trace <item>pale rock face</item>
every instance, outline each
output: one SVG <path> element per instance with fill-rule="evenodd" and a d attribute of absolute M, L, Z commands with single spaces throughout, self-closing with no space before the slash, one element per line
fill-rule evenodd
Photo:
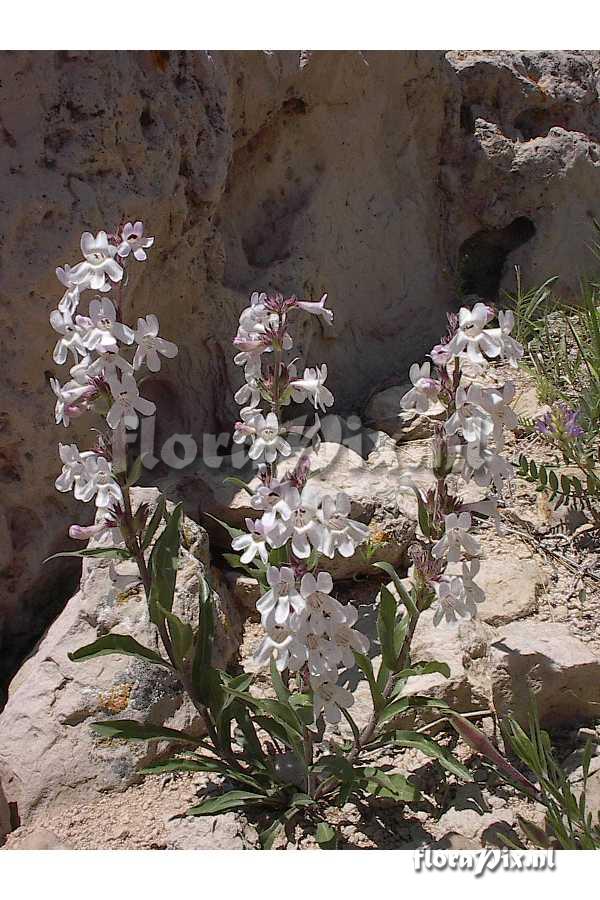
<path fill-rule="evenodd" d="M 93 798 L 100 791 L 122 789 L 137 780 L 136 769 L 158 758 L 166 748 L 165 742 L 121 742 L 95 736 L 90 727 L 92 721 L 125 718 L 197 732 L 203 725 L 175 678 L 168 672 L 129 656 L 106 655 L 89 661 L 71 662 L 67 654 L 112 631 L 132 635 L 142 644 L 156 650 L 158 646 L 156 630 L 149 620 L 141 588 L 118 594 L 112 590 L 107 561 L 85 559 L 79 592 L 72 598 L 11 684 L 8 702 L 0 718 L 0 775 L 8 801 L 15 801 L 23 822 L 34 808 L 69 802 L 75 795 L 79 801 Z M 184 620 L 197 624 L 199 579 L 208 566 L 208 539 L 205 530 L 186 517 L 183 527 L 184 541 L 177 578 L 174 611 Z M 216 615 L 215 664 L 224 668 L 240 646 L 241 626 L 239 615 L 223 582 L 215 581 L 215 572 L 210 574 L 217 594 Z M 142 501 L 155 504 L 159 493 L 154 489 L 133 489 L 133 509 Z"/>
<path fill-rule="evenodd" d="M 580 721 L 597 719 L 600 706 L 600 659 L 582 642 L 570 634 L 567 627 L 557 624 L 524 621 L 513 623 L 497 629 L 490 645 L 489 668 L 491 699 L 496 712 L 501 717 L 509 712 L 523 725 L 527 724 L 529 691 L 535 696 L 542 726 L 555 727 Z"/>
<path fill-rule="evenodd" d="M 68 595 L 63 568 L 40 568 L 41 560 L 64 546 L 64 529 L 83 509 L 53 490 L 58 463 L 51 450 L 65 434 L 54 423 L 44 372 L 51 369 L 51 338 L 45 317 L 60 296 L 53 267 L 78 260 L 80 230 L 115 226 L 123 211 L 146 222 L 161 249 L 131 286 L 128 320 L 150 307 L 181 352 L 174 364 L 148 381 L 146 395 L 158 404 L 157 450 L 173 432 L 192 433 L 201 445 L 203 432 L 230 432 L 236 411 L 231 397 L 240 382 L 230 357 L 230 341 L 250 290 L 274 286 L 314 298 L 327 289 L 337 318 L 334 335 L 312 320 L 302 326 L 305 355 L 327 362 L 340 413 L 362 408 L 370 391 L 393 376 L 404 377 L 409 365 L 429 349 L 443 330 L 445 311 L 454 307 L 457 270 L 465 292 L 493 296 L 498 286 L 513 287 L 512 265 L 519 264 L 528 286 L 558 273 L 563 294 L 576 291 L 578 274 L 589 269 L 587 222 L 599 201 L 598 52 L 438 52 L 74 52 L 4 53 L 0 62 L 2 122 L 0 227 L 4 253 L 0 299 L 3 321 L 0 439 L 2 484 L 0 638 L 3 675 L 12 672 Z M 78 421 L 73 439 L 86 427 Z"/>
<path fill-rule="evenodd" d="M 255 828 L 251 825 L 241 816 L 234 813 L 227 813 L 218 816 L 186 817 L 171 818 L 167 823 L 167 849 L 190 850 L 233 850 L 254 849 L 258 848 L 258 835 Z"/>

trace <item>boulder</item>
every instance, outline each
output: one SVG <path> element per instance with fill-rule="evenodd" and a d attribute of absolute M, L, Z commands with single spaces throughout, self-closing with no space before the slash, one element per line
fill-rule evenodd
<path fill-rule="evenodd" d="M 478 618 L 492 626 L 504 625 L 516 620 L 528 617 L 537 611 L 539 593 L 547 582 L 547 578 L 533 553 L 524 544 L 502 537 L 494 541 L 493 548 L 484 544 L 486 558 L 481 561 L 481 568 L 476 580 L 485 593 L 485 599 L 478 607 Z"/>
<path fill-rule="evenodd" d="M 444 413 L 444 406 L 440 403 L 432 404 L 427 416 L 421 415 L 414 410 L 403 410 L 400 402 L 412 385 L 409 381 L 403 384 L 391 386 L 374 394 L 366 406 L 364 416 L 367 427 L 386 433 L 396 441 L 401 442 L 428 438 L 433 432 L 432 419 L 438 418 Z"/>
<path fill-rule="evenodd" d="M 166 839 L 167 849 L 184 850 L 233 850 L 258 849 L 258 835 L 256 829 L 235 812 L 230 812 L 217 816 L 189 817 L 178 817 L 170 819 L 166 824 L 167 835 Z"/>
<path fill-rule="evenodd" d="M 501 849 L 507 847 L 504 838 L 514 841 L 518 841 L 518 836 L 514 829 L 515 821 L 514 813 L 507 810 L 501 810 L 485 813 L 481 813 L 472 809 L 458 809 L 452 808 L 441 817 L 437 824 L 443 836 L 433 845 L 441 849 L 476 849 L 482 847 L 495 847 Z"/>
<path fill-rule="evenodd" d="M 95 736 L 90 727 L 92 721 L 123 718 L 198 731 L 203 726 L 177 680 L 170 673 L 130 656 L 107 655 L 87 661 L 71 662 L 67 654 L 110 632 L 129 634 L 145 646 L 159 650 L 156 628 L 150 623 L 141 587 L 125 588 L 110 577 L 114 571 L 109 561 L 87 558 L 83 563 L 80 587 L 11 684 L 8 702 L 0 718 L 0 775 L 8 800 L 16 802 L 21 821 L 25 821 L 33 809 L 52 803 L 60 804 L 76 797 L 79 802 L 95 798 L 99 791 L 120 790 L 138 779 L 137 768 L 156 759 L 166 750 L 164 742 L 124 742 Z M 174 611 L 191 624 L 198 621 L 199 578 L 208 569 L 208 539 L 205 530 L 187 517 L 183 524 L 183 544 L 177 576 Z M 212 580 L 217 592 L 215 662 L 224 668 L 238 649 L 241 636 L 241 618 L 223 582 L 218 582 L 213 571 Z M 143 501 L 155 504 L 159 493 L 155 489 L 133 489 L 133 508 Z"/>
<path fill-rule="evenodd" d="M 530 691 L 536 702 L 542 727 L 556 727 L 599 718 L 600 710 L 600 660 L 587 645 L 572 636 L 565 625 L 535 621 L 525 621 L 510 624 L 497 630 L 490 644 L 489 673 L 491 698 L 496 712 L 500 718 L 508 714 L 513 715 L 522 725 L 527 723 Z"/>
<path fill-rule="evenodd" d="M 67 850 L 71 849 L 68 845 L 63 842 L 54 832 L 44 827 L 32 826 L 18 828 L 10 835 L 4 848 L 6 850 Z"/>

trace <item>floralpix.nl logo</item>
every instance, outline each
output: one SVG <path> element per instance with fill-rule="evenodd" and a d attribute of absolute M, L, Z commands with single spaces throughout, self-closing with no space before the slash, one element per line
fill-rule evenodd
<path fill-rule="evenodd" d="M 486 872 L 503 871 L 535 871 L 556 870 L 555 850 L 515 851 L 504 849 L 485 849 L 477 853 L 420 848 L 414 851 L 414 860 L 415 872 L 456 870 L 470 871 L 478 878 Z"/>

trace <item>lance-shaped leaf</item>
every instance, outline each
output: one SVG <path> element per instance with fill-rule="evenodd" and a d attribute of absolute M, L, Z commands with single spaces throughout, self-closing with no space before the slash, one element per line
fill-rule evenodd
<path fill-rule="evenodd" d="M 176 580 L 180 540 L 180 531 L 183 512 L 183 506 L 180 502 L 175 508 L 170 516 L 162 533 L 154 545 L 150 558 L 150 569 L 152 578 L 149 601 L 149 608 L 151 620 L 156 624 L 160 624 L 164 619 L 164 614 L 160 611 L 160 607 L 167 611 L 171 611 L 173 603 Z"/>
<path fill-rule="evenodd" d="M 144 534 L 142 542 L 142 549 L 146 550 L 150 545 L 158 529 L 165 514 L 166 506 L 166 501 L 164 495 L 161 495 L 158 501 L 154 512 Z"/>
<path fill-rule="evenodd" d="M 389 740 L 394 746 L 416 748 L 431 758 L 438 760 L 447 771 L 468 782 L 473 780 L 469 771 L 450 751 L 425 734 L 414 731 L 404 731 L 398 730 L 390 733 Z"/>
<path fill-rule="evenodd" d="M 267 795 L 243 791 L 233 790 L 214 798 L 208 799 L 201 803 L 187 810 L 187 815 L 192 816 L 197 816 L 214 815 L 231 810 L 247 807 L 258 806 L 268 803 L 269 799 Z"/>
<path fill-rule="evenodd" d="M 71 661 L 81 661 L 109 654 L 130 655 L 149 662 L 171 669 L 170 663 L 162 658 L 157 652 L 145 647 L 129 635 L 109 634 L 67 655 Z"/>
<path fill-rule="evenodd" d="M 385 704 L 385 700 L 380 687 L 378 684 L 373 671 L 371 660 L 364 654 L 357 651 L 352 651 L 358 668 L 365 674 L 369 686 L 375 711 L 381 710 Z"/>
<path fill-rule="evenodd" d="M 400 598 L 413 618 L 417 614 L 417 609 L 413 599 L 404 586 L 400 577 L 390 563 L 384 561 L 380 561 L 373 564 L 378 568 L 385 572 L 392 580 Z"/>
<path fill-rule="evenodd" d="M 202 742 L 194 736 L 181 731 L 155 725 L 140 723 L 134 720 L 119 719 L 110 721 L 92 723 L 93 730 L 98 734 L 107 737 L 120 738 L 130 740 L 164 740 L 192 744 L 197 746 Z"/>
<path fill-rule="evenodd" d="M 48 562 L 54 559 L 61 558 L 86 558 L 109 559 L 126 560 L 131 558 L 129 551 L 123 548 L 89 548 L 75 551 L 61 552 L 55 554 L 45 559 L 44 563 Z"/>
<path fill-rule="evenodd" d="M 380 598 L 377 625 L 378 635 L 381 647 L 383 662 L 388 670 L 395 672 L 398 667 L 399 656 L 406 636 L 408 625 L 408 616 L 404 616 L 401 620 L 397 622 L 397 602 L 390 590 L 382 585 L 380 592 Z"/>
<path fill-rule="evenodd" d="M 338 843 L 338 835 L 334 828 L 325 822 L 320 822 L 317 827 L 315 834 L 315 838 L 321 850 L 336 850 Z"/>

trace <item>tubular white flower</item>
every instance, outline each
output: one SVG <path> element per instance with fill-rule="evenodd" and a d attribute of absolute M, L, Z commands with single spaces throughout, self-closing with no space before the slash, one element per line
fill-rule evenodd
<path fill-rule="evenodd" d="M 85 350 L 82 339 L 82 330 L 78 325 L 73 322 L 71 314 L 68 311 L 62 312 L 55 310 L 50 313 L 50 324 L 55 331 L 62 336 L 55 346 L 53 353 L 53 359 L 57 364 L 62 365 L 66 361 L 69 351 L 73 356 L 77 362 L 80 356 L 85 356 Z"/>
<path fill-rule="evenodd" d="M 118 340 L 128 345 L 134 342 L 134 334 L 132 329 L 118 321 L 115 306 L 109 298 L 93 299 L 89 306 L 89 321 L 81 317 L 77 317 L 77 321 L 84 328 L 86 322 L 91 321 L 85 331 L 83 342 L 88 350 L 103 353 L 118 350 Z"/>
<path fill-rule="evenodd" d="M 354 697 L 349 690 L 340 686 L 333 681 L 324 679 L 311 678 L 311 686 L 313 690 L 313 705 L 315 720 L 323 713 L 325 720 L 330 724 L 338 724 L 341 718 L 340 708 L 349 709 L 354 703 Z"/>
<path fill-rule="evenodd" d="M 466 390 L 461 384 L 456 391 L 455 404 L 455 413 L 444 423 L 445 430 L 448 435 L 461 434 L 467 442 L 485 442 L 494 429 L 494 422 L 479 403 L 480 395 L 476 391 L 477 385 L 471 384 Z"/>
<path fill-rule="evenodd" d="M 444 619 L 450 623 L 455 622 L 459 618 L 463 618 L 468 617 L 468 611 L 465 602 L 466 599 L 464 585 L 461 576 L 442 576 L 437 589 L 437 601 L 433 619 L 434 626 L 436 626 Z"/>
<path fill-rule="evenodd" d="M 119 283 L 122 279 L 123 270 L 114 258 L 118 249 L 108 243 L 106 232 L 100 230 L 95 237 L 89 232 L 83 232 L 81 239 L 81 249 L 86 262 L 79 265 L 71 273 L 74 281 L 80 284 L 88 284 L 94 290 L 106 290 L 107 277 L 113 282 Z"/>
<path fill-rule="evenodd" d="M 127 258 L 131 252 L 137 261 L 144 261 L 148 258 L 145 250 L 151 247 L 154 242 L 154 237 L 145 237 L 143 223 L 137 220 L 133 225 L 130 221 L 124 225 L 121 236 L 122 239 L 117 251 L 118 255 L 123 258 Z"/>
<path fill-rule="evenodd" d="M 232 548 L 237 551 L 243 551 L 240 558 L 242 563 L 247 564 L 253 560 L 258 553 L 263 563 L 268 564 L 268 552 L 263 523 L 259 520 L 254 520 L 247 518 L 245 522 L 248 533 L 241 535 L 235 537 L 232 542 Z"/>
<path fill-rule="evenodd" d="M 303 575 L 300 586 L 300 593 L 304 599 L 306 608 L 306 614 L 311 630 L 315 633 L 324 632 L 328 622 L 335 624 L 341 624 L 347 622 L 347 610 L 338 600 L 330 595 L 333 588 L 333 578 L 328 572 L 320 571 L 316 576 L 310 572 Z"/>
<path fill-rule="evenodd" d="M 326 293 L 322 295 L 319 301 L 296 301 L 296 306 L 304 311 L 318 316 L 324 319 L 327 324 L 333 324 L 334 312 L 330 309 L 325 307 L 325 303 L 329 294 Z"/>
<path fill-rule="evenodd" d="M 134 334 L 134 339 L 138 346 L 135 353 L 133 365 L 136 370 L 145 362 L 149 371 L 154 373 L 160 371 L 161 363 L 159 354 L 170 359 L 175 357 L 179 351 L 177 345 L 170 341 L 158 337 L 159 325 L 158 317 L 150 313 L 145 319 L 138 317 L 137 328 Z"/>
<path fill-rule="evenodd" d="M 291 538 L 291 548 L 294 555 L 299 559 L 309 558 L 312 548 L 317 549 L 321 545 L 323 538 L 323 531 L 322 524 L 319 519 L 320 495 L 313 485 L 308 484 L 300 491 L 290 483 L 281 486 L 280 493 L 281 498 L 275 509 L 279 517 L 275 522 L 269 532 L 269 539 L 273 547 L 278 548 L 284 546 Z"/>
<path fill-rule="evenodd" d="M 137 383 L 132 374 L 124 374 L 121 381 L 114 379 L 109 382 L 114 401 L 106 417 L 106 421 L 110 428 L 114 430 L 123 422 L 127 429 L 137 429 L 139 422 L 138 412 L 144 415 L 151 415 L 155 413 L 156 407 L 154 403 L 140 396 Z"/>
<path fill-rule="evenodd" d="M 433 546 L 432 551 L 434 558 L 441 558 L 445 556 L 449 562 L 454 563 L 460 561 L 463 551 L 470 557 L 479 556 L 481 548 L 478 542 L 469 532 L 471 525 L 471 518 L 469 513 L 463 512 L 459 515 L 452 513 L 445 516 L 445 532 L 441 539 Z"/>
<path fill-rule="evenodd" d="M 469 395 L 472 400 L 476 404 L 490 416 L 496 448 L 500 453 L 504 447 L 504 429 L 513 430 L 518 426 L 518 417 L 510 405 L 515 395 L 515 384 L 509 381 L 505 383 L 501 389 L 494 387 L 483 387 L 474 383 L 469 389 Z M 476 439 L 465 434 L 465 438 L 469 441 Z"/>
<path fill-rule="evenodd" d="M 342 556 L 348 558 L 354 555 L 357 546 L 366 541 L 369 536 L 369 530 L 367 526 L 349 518 L 351 507 L 351 501 L 349 495 L 339 491 L 335 497 L 328 495 L 323 497 L 319 516 L 322 526 L 320 538 L 317 550 L 332 559 L 336 551 Z"/>
<path fill-rule="evenodd" d="M 260 413 L 251 421 L 256 433 L 253 437 L 253 442 L 248 454 L 251 459 L 268 463 L 274 463 L 278 454 L 284 457 L 291 455 L 291 445 L 281 436 L 282 430 L 277 417 L 275 413 L 271 412 L 265 417 Z"/>
<path fill-rule="evenodd" d="M 122 492 L 113 475 L 110 464 L 106 458 L 93 454 L 84 461 L 84 470 L 76 482 L 74 494 L 77 499 L 87 502 L 96 496 L 96 506 L 100 508 L 110 508 L 115 504 L 122 503 Z"/>
<path fill-rule="evenodd" d="M 414 408 L 421 414 L 426 413 L 433 402 L 437 401 L 441 384 L 430 376 L 431 367 L 429 362 L 425 362 L 420 367 L 418 363 L 415 363 L 410 367 L 409 374 L 413 387 L 403 397 L 400 402 L 402 408 L 406 410 Z"/>
<path fill-rule="evenodd" d="M 257 602 L 256 607 L 260 614 L 263 626 L 268 630 L 274 626 L 280 626 L 288 622 L 292 612 L 299 613 L 304 611 L 306 603 L 297 587 L 294 572 L 290 567 L 280 567 L 270 566 L 267 571 L 267 579 L 270 589 Z"/>
<path fill-rule="evenodd" d="M 272 656 L 275 656 L 276 664 L 277 669 L 282 672 L 287 668 L 290 657 L 290 650 L 296 639 L 288 626 L 274 626 L 261 642 L 254 655 L 254 661 L 256 665 L 262 667 L 268 664 Z"/>
<path fill-rule="evenodd" d="M 315 409 L 320 408 L 325 412 L 327 407 L 332 406 L 334 402 L 333 394 L 324 385 L 327 375 L 327 367 L 325 363 L 321 367 L 309 368 L 305 368 L 303 378 L 294 380 L 289 383 L 292 390 L 292 398 L 297 402 L 302 402 L 307 396 L 314 405 Z"/>
<path fill-rule="evenodd" d="M 448 351 L 455 356 L 464 356 L 472 363 L 476 365 L 486 365 L 486 360 L 484 354 L 489 358 L 496 358 L 500 356 L 502 351 L 502 341 L 498 330 L 486 330 L 485 327 L 490 319 L 490 309 L 484 303 L 476 303 L 472 310 L 464 307 L 459 310 L 459 327 L 455 335 L 447 345 Z"/>
<path fill-rule="evenodd" d="M 59 443 L 59 455 L 63 464 L 61 473 L 58 477 L 55 482 L 56 489 L 61 492 L 67 492 L 71 490 L 85 474 L 85 462 L 95 455 L 90 451 L 81 453 L 75 443 L 70 445 Z"/>
<path fill-rule="evenodd" d="M 57 399 L 55 407 L 55 418 L 56 424 L 62 423 L 66 428 L 70 424 L 70 420 L 82 414 L 83 410 L 78 406 L 78 402 L 88 393 L 89 388 L 74 381 L 69 381 L 62 387 L 56 378 L 50 378 L 50 385 Z"/>

